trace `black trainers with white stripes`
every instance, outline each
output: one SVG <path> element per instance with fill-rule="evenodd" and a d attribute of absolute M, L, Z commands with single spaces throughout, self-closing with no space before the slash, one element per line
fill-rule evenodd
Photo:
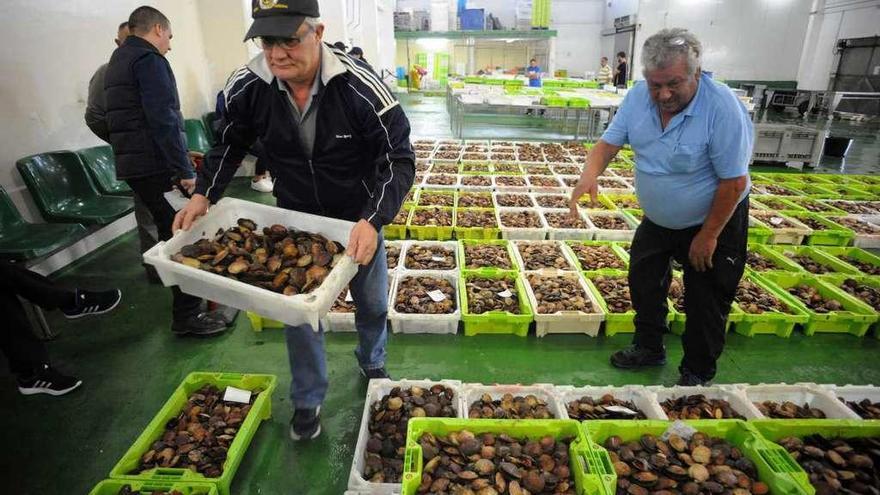
<path fill-rule="evenodd" d="M 79 387 L 82 383 L 82 381 L 74 377 L 64 375 L 47 365 L 43 365 L 43 369 L 40 370 L 31 377 L 23 379 L 18 378 L 18 390 L 23 395 L 46 394 L 56 396 L 64 395 Z"/>
<path fill-rule="evenodd" d="M 84 316 L 104 314 L 114 309 L 121 300 L 122 295 L 120 289 L 115 289 L 97 292 L 77 289 L 75 296 L 75 303 L 73 307 L 67 308 L 62 308 L 62 313 L 69 319 L 76 319 Z"/>

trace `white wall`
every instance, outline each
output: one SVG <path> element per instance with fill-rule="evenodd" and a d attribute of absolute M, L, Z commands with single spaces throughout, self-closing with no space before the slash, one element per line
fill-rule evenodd
<path fill-rule="evenodd" d="M 96 69 L 108 60 L 115 46 L 113 42 L 118 24 L 126 20 L 133 9 L 143 4 L 143 0 L 116 0 L 112 2 L 93 0 L 69 0 L 61 2 L 35 2 L 23 0 L 4 0 L 0 5 L 0 16 L 4 21 L 0 34 L 0 45 L 7 47 L 0 56 L 3 68 L 0 72 L 0 129 L 0 182 L 26 216 L 31 219 L 37 219 L 36 210 L 23 192 L 24 186 L 14 164 L 18 158 L 44 151 L 60 149 L 76 149 L 101 143 L 85 125 L 83 119 L 89 80 Z M 160 0 L 152 3 L 171 19 L 174 37 L 168 58 L 176 75 L 184 116 L 200 115 L 213 105 L 213 88 L 196 0 Z"/>
<path fill-rule="evenodd" d="M 585 71 L 597 71 L 599 67 L 599 60 L 602 55 L 600 40 L 603 21 L 604 0 L 555 0 L 552 5 L 551 18 L 551 28 L 558 31 L 555 47 L 555 67 L 559 69 L 567 69 L 570 76 L 578 76 L 583 77 Z"/>
<path fill-rule="evenodd" d="M 208 66 L 210 90 L 214 94 L 221 90 L 230 74 L 243 65 L 251 58 L 248 52 L 248 44 L 255 47 L 252 42 L 243 42 L 243 38 L 250 24 L 250 1 L 245 6 L 241 0 L 197 0 L 198 18 L 203 36 L 203 41 L 205 48 L 205 62 Z"/>
<path fill-rule="evenodd" d="M 880 0 L 855 3 L 850 0 L 816 0 L 814 7 L 800 60 L 800 64 L 797 79 L 799 89 L 814 90 L 829 90 L 830 75 L 835 71 L 835 47 L 838 39 L 842 39 L 875 36 L 880 35 Z"/>
<path fill-rule="evenodd" d="M 673 27 L 686 27 L 700 39 L 704 47 L 703 69 L 715 72 L 715 78 L 743 80 L 796 80 L 811 4 L 809 0 L 727 0 L 710 2 L 701 0 L 640 0 L 637 17 L 639 26 L 636 33 L 636 52 L 632 62 L 635 77 L 641 79 L 640 56 L 641 46 L 645 39 L 662 28 Z"/>

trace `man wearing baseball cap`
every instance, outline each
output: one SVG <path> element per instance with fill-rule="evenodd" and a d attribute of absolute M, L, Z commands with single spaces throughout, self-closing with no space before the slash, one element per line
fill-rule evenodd
<path fill-rule="evenodd" d="M 393 220 L 412 184 L 415 172 L 409 121 L 390 91 L 369 68 L 322 41 L 324 32 L 316 0 L 253 0 L 253 23 L 244 39 L 255 39 L 263 52 L 231 76 L 224 91 L 226 110 L 220 130 L 221 142 L 206 155 L 191 201 L 178 214 L 173 227 L 186 229 L 220 198 L 245 154 L 259 136 L 270 173 L 276 179 L 274 192 L 279 207 L 356 222 L 351 232 L 346 251 L 361 267 L 349 286 L 356 308 L 355 319 L 359 340 L 355 353 L 365 378 L 386 378 L 385 357 L 388 281 L 382 227 Z M 293 440 L 311 439 L 320 435 L 320 410 L 328 385 L 322 330 L 306 325 L 285 328 L 292 378 L 291 395 L 294 411 L 289 434 Z"/>

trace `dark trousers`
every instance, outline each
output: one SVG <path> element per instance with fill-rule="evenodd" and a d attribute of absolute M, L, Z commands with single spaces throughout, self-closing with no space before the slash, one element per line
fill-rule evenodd
<path fill-rule="evenodd" d="M 678 230 L 668 229 L 655 224 L 645 217 L 636 231 L 631 248 L 629 279 L 632 303 L 636 313 L 635 320 L 636 332 L 633 339 L 634 345 L 660 351 L 663 344 L 663 335 L 668 330 L 666 321 L 668 289 L 672 276 L 671 260 L 675 258 L 684 268 L 686 324 L 682 341 L 684 352 L 681 367 L 709 380 L 716 375 L 716 363 L 724 348 L 726 320 L 740 279 L 744 271 L 747 245 L 748 223 L 748 197 L 737 207 L 719 236 L 712 261 L 714 268 L 698 273 L 690 264 L 688 255 L 691 243 L 701 226 Z"/>
<path fill-rule="evenodd" d="M 126 180 L 128 184 L 150 212 L 155 223 L 159 240 L 164 241 L 170 239 L 172 235 L 171 228 L 175 214 L 174 210 L 164 197 L 164 193 L 172 189 L 171 174 L 160 174 L 152 176 Z M 199 313 L 201 302 L 200 298 L 182 293 L 177 286 L 171 288 L 173 297 L 172 316 L 175 321 L 182 321 Z"/>
<path fill-rule="evenodd" d="M 48 354 L 44 343 L 35 336 L 19 298 L 23 298 L 47 310 L 67 307 L 74 303 L 74 291 L 57 287 L 47 278 L 17 265 L 0 262 L 0 310 L 4 320 L 3 329 L 0 333 L 0 349 L 9 361 L 11 372 L 21 377 L 28 377 L 45 364 L 49 363 Z"/>
<path fill-rule="evenodd" d="M 262 175 L 267 172 L 267 168 L 265 160 L 263 157 L 263 151 L 264 149 L 261 141 L 257 140 L 253 145 L 249 151 L 256 159 L 255 166 L 255 175 Z"/>

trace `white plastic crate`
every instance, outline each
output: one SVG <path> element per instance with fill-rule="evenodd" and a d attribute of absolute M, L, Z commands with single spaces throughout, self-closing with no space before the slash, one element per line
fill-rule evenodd
<path fill-rule="evenodd" d="M 517 240 L 544 240 L 547 234 L 548 228 L 545 221 L 535 208 L 496 208 L 496 215 L 503 239 Z M 537 217 L 542 227 L 532 228 L 518 228 L 505 226 L 502 221 L 502 214 L 509 212 L 519 212 L 526 211 L 534 213 Z"/>
<path fill-rule="evenodd" d="M 576 261 L 565 247 L 561 241 L 552 240 L 540 241 L 530 241 L 520 240 L 511 242 L 514 253 L 514 261 L 523 271 L 534 272 L 541 272 L 554 273 L 559 271 L 576 272 Z M 519 246 L 525 244 L 539 244 L 556 245 L 563 256 L 568 265 L 567 269 L 549 268 L 541 269 L 537 270 L 533 269 L 527 269 L 524 258 L 519 250 Z"/>
<path fill-rule="evenodd" d="M 548 226 L 548 238 L 552 240 L 575 240 L 586 241 L 593 240 L 597 229 L 582 211 L 578 209 L 577 214 L 587 225 L 587 229 L 569 228 L 553 227 L 550 223 L 546 215 L 549 213 L 556 213 L 569 214 L 569 210 L 549 209 L 540 209 L 541 215 Z"/>
<path fill-rule="evenodd" d="M 384 240 L 384 244 L 387 246 L 397 246 L 399 249 L 399 253 L 398 257 L 397 264 L 394 268 L 388 268 L 390 274 L 391 273 L 395 272 L 402 268 L 402 255 L 405 248 L 407 241 L 395 240 Z M 387 260 L 390 261 L 390 259 Z"/>
<path fill-rule="evenodd" d="M 458 271 L 408 271 L 398 273 L 392 286 L 391 293 L 389 299 L 388 318 L 392 324 L 393 333 L 401 333 L 456 334 L 461 316 L 461 309 L 458 305 L 459 298 L 458 291 Z M 404 277 L 428 276 L 446 279 L 450 281 L 455 289 L 453 297 L 456 307 L 454 313 L 442 314 L 420 314 L 400 313 L 395 310 L 395 303 L 398 285 Z"/>
<path fill-rule="evenodd" d="M 531 203 L 528 207 L 520 207 L 523 208 L 530 208 L 537 207 L 531 194 L 526 191 L 509 192 L 499 191 L 492 193 L 493 204 L 494 204 L 496 209 L 501 208 L 521 208 L 517 207 L 503 206 L 499 203 L 497 198 L 502 195 L 511 194 L 520 195 L 528 198 Z"/>
<path fill-rule="evenodd" d="M 517 185 L 507 185 L 498 182 L 498 177 L 505 177 L 505 174 L 500 173 L 492 176 L 494 190 L 499 192 L 516 193 L 529 193 L 530 191 L 527 180 L 524 175 L 516 175 L 512 177 L 522 178 L 524 185 L 521 186 Z"/>
<path fill-rule="evenodd" d="M 461 382 L 456 380 L 405 380 L 394 381 L 386 379 L 374 379 L 369 382 L 367 390 L 358 437 L 348 483 L 348 489 L 353 492 L 374 495 L 394 495 L 402 493 L 402 485 L 398 483 L 372 483 L 363 478 L 365 463 L 364 455 L 369 434 L 369 421 L 371 405 L 389 393 L 394 387 L 409 388 L 414 387 L 429 388 L 434 385 L 440 384 L 452 389 L 454 393 L 453 404 L 458 418 L 466 417 L 461 408 L 463 390 Z"/>
<path fill-rule="evenodd" d="M 588 220 L 595 226 L 594 237 L 595 240 L 621 241 L 631 241 L 638 225 L 628 216 L 619 211 L 593 210 L 588 210 L 586 215 Z M 614 217 L 622 219 L 630 228 L 626 230 L 603 229 L 596 225 L 592 220 L 593 217 Z"/>
<path fill-rule="evenodd" d="M 460 185 L 460 174 L 454 173 L 440 173 L 430 172 L 425 175 L 424 181 L 420 185 L 423 189 L 428 189 L 456 190 Z M 454 176 L 455 180 L 453 184 L 433 184 L 429 182 L 433 177 L 440 176 L 438 175 Z"/>
<path fill-rule="evenodd" d="M 727 385 L 716 385 L 712 386 L 698 386 L 686 387 L 682 386 L 662 387 L 647 387 L 648 390 L 654 394 L 658 405 L 669 399 L 675 399 L 680 397 L 701 394 L 705 396 L 709 399 L 718 399 L 727 401 L 733 409 L 747 419 L 755 419 L 764 417 L 750 401 L 739 387 Z M 668 419 L 664 411 L 664 419 Z"/>
<path fill-rule="evenodd" d="M 344 255 L 321 285 L 313 293 L 290 296 L 285 296 L 216 274 L 194 268 L 172 261 L 171 256 L 179 252 L 182 247 L 203 238 L 212 238 L 218 230 L 233 227 L 239 218 L 247 218 L 255 222 L 259 228 L 279 224 L 322 235 L 333 241 L 347 244 L 353 223 L 284 209 L 232 198 L 224 198 L 211 207 L 206 215 L 198 219 L 188 231 L 180 231 L 167 241 L 161 241 L 143 254 L 144 262 L 154 266 L 165 286 L 178 286 L 182 292 L 196 296 L 292 325 L 310 324 L 317 331 L 320 318 L 327 313 L 338 295 L 356 274 L 359 266 L 349 257 Z"/>
<path fill-rule="evenodd" d="M 540 192 L 534 193 L 529 193 L 529 194 L 533 202 L 538 208 L 543 209 L 555 210 L 560 209 L 565 209 L 568 207 L 552 206 L 545 206 L 550 203 L 541 204 L 542 198 L 560 196 L 565 198 L 565 204 L 567 205 L 570 195 L 563 192 Z"/>
<path fill-rule="evenodd" d="M 320 322 L 323 329 L 326 332 L 346 333 L 357 332 L 355 324 L 355 313 L 329 312 L 321 318 Z"/>
<path fill-rule="evenodd" d="M 766 222 L 759 211 L 753 211 L 750 215 L 753 219 L 762 225 L 770 229 L 772 233 L 769 244 L 784 244 L 799 245 L 803 243 L 804 238 L 812 234 L 813 230 L 795 218 L 783 215 L 776 212 L 771 212 L 773 217 L 780 217 L 795 225 L 795 227 L 787 227 L 781 228 L 774 225 L 769 221 Z"/>
<path fill-rule="evenodd" d="M 457 273 L 460 269 L 460 261 L 458 257 L 457 241 L 407 241 L 401 251 L 400 262 L 398 266 L 398 272 L 426 271 L 424 270 L 406 268 L 406 256 L 408 251 L 414 246 L 440 246 L 452 250 L 455 262 L 455 268 L 448 270 L 431 270 L 429 271 L 448 272 L 453 272 Z"/>
<path fill-rule="evenodd" d="M 740 389 L 751 403 L 759 403 L 770 400 L 779 403 L 789 401 L 801 406 L 807 404 L 812 408 L 817 408 L 823 411 L 828 419 L 860 419 L 859 416 L 842 403 L 829 391 L 813 384 L 797 384 L 793 385 L 783 384 L 762 384 L 758 385 L 741 385 Z"/>
<path fill-rule="evenodd" d="M 820 385 L 819 387 L 826 389 L 832 394 L 839 399 L 843 399 L 847 401 L 859 402 L 866 399 L 873 403 L 880 403 L 880 387 L 872 385 L 846 385 L 842 386 L 832 385 Z"/>
<path fill-rule="evenodd" d="M 667 417 L 655 399 L 655 395 L 643 386 L 635 385 L 628 385 L 623 387 L 605 386 L 586 386 L 582 387 L 564 386 L 557 386 L 556 390 L 561 397 L 566 410 L 569 402 L 575 401 L 585 396 L 590 397 L 597 401 L 604 395 L 611 394 L 615 399 L 632 402 L 648 419 L 667 420 Z"/>
<path fill-rule="evenodd" d="M 565 185 L 554 175 L 543 175 L 533 174 L 525 176 L 526 180 L 529 185 L 529 190 L 534 193 L 546 193 L 561 192 L 567 189 Z M 532 182 L 531 176 L 545 178 L 545 179 L 556 183 L 556 185 L 540 185 Z"/>
<path fill-rule="evenodd" d="M 549 384 L 515 385 L 498 384 L 494 385 L 486 385 L 478 383 L 465 383 L 463 387 L 462 413 L 464 417 L 468 417 L 470 405 L 480 399 L 482 395 L 487 394 L 494 400 L 498 400 L 508 393 L 515 397 L 520 396 L 534 395 L 537 399 L 544 401 L 547 405 L 549 412 L 557 419 L 567 419 L 567 415 L 564 402 L 561 401 L 561 397 L 557 394 L 555 385 Z"/>
<path fill-rule="evenodd" d="M 550 333 L 582 333 L 594 337 L 598 335 L 602 321 L 604 321 L 605 315 L 595 297 L 589 289 L 583 277 L 576 272 L 522 272 L 520 276 L 525 286 L 529 300 L 534 312 L 534 319 L 536 323 L 536 336 L 542 337 Z M 594 312 L 588 313 L 581 311 L 562 311 L 551 314 L 537 312 L 538 304 L 533 290 L 528 281 L 528 275 L 533 273 L 543 276 L 553 275 L 570 277 L 576 280 L 592 305 Z"/>
<path fill-rule="evenodd" d="M 876 216 L 854 215 L 848 215 L 847 218 L 851 218 L 875 228 L 876 234 L 870 234 L 855 232 L 855 236 L 853 240 L 853 246 L 865 249 L 875 249 L 880 248 L 880 220 L 874 220 Z"/>

